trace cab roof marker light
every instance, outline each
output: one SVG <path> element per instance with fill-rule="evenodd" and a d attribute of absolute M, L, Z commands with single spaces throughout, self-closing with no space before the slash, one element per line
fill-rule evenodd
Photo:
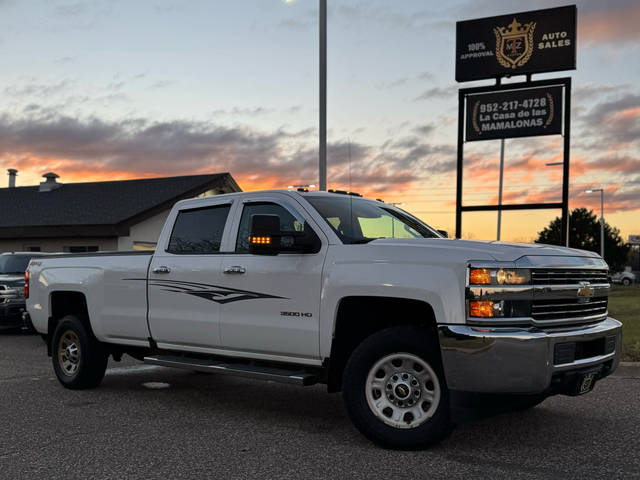
<path fill-rule="evenodd" d="M 360 197 L 362 197 L 362 195 L 356 192 L 347 191 L 343 190 L 332 189 L 328 189 L 327 191 L 328 193 L 332 193 L 346 195 Z"/>

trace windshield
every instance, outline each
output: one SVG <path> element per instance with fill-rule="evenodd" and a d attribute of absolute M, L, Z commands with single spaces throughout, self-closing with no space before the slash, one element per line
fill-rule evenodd
<path fill-rule="evenodd" d="M 310 196 L 306 198 L 326 221 L 340 238 L 346 244 L 365 243 L 380 238 L 440 238 L 439 234 L 422 222 L 406 213 L 385 204 L 355 197 L 318 197 Z"/>
<path fill-rule="evenodd" d="M 30 256 L 22 255 L 0 255 L 0 274 L 24 274 L 29 262 L 31 258 Z"/>

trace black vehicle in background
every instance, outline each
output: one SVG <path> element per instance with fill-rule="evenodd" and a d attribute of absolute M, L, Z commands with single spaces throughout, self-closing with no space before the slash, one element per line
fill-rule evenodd
<path fill-rule="evenodd" d="M 24 275 L 29 262 L 32 258 L 43 257 L 45 254 L 30 252 L 9 252 L 11 253 L 0 253 L 0 329 L 12 329 L 24 327 L 28 330 L 33 331 L 28 320 L 26 326 L 23 320 L 23 312 L 25 312 L 25 305 L 24 288 L 25 282 Z"/>

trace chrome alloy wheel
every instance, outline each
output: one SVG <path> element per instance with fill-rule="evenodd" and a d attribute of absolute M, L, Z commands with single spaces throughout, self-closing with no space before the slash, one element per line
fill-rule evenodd
<path fill-rule="evenodd" d="M 58 345 L 58 362 L 64 375 L 71 377 L 75 375 L 79 367 L 81 355 L 80 344 L 79 338 L 75 332 L 71 330 L 67 330 L 60 338 Z"/>
<path fill-rule="evenodd" d="M 381 359 L 371 368 L 367 377 L 365 394 L 369 406 L 374 415 L 387 424 L 395 428 L 405 429 L 416 428 L 433 416 L 439 404 L 441 396 L 441 391 L 438 378 L 432 368 L 423 360 L 415 355 L 408 353 L 396 353 L 386 356 Z"/>

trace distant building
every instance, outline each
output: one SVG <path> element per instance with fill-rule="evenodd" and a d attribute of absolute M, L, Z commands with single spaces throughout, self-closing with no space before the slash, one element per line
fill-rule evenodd
<path fill-rule="evenodd" d="M 0 188 L 0 252 L 12 251 L 81 252 L 153 249 L 166 219 L 174 203 L 182 199 L 242 191 L 229 173 L 117 181 L 61 184 L 57 181 L 58 175 L 49 172 L 43 176 L 46 180 L 38 186 L 15 187 L 16 170 L 10 169 L 9 174 L 9 188 Z"/>

